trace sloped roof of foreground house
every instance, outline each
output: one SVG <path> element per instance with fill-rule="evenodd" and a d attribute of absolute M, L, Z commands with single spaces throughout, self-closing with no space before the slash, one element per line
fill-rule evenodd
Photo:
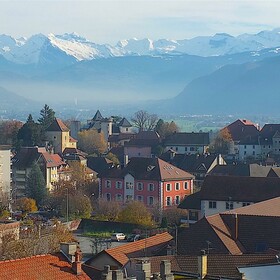
<path fill-rule="evenodd" d="M 92 279 L 89 277 L 82 271 L 82 273 L 78 275 L 73 272 L 71 268 L 71 265 L 64 256 L 63 254 L 59 253 L 57 254 L 38 255 L 34 256 L 20 259 L 4 261 L 0 261 L 0 279 L 28 280 L 43 279 L 54 280 L 61 279 L 72 280 L 77 279 L 84 280 L 88 280 Z"/>
<path fill-rule="evenodd" d="M 127 174 L 131 174 L 135 179 L 142 180 L 166 181 L 169 180 L 176 180 L 193 179 L 194 177 L 193 175 L 172 165 L 172 164 L 166 162 L 158 158 L 131 158 L 131 159 L 127 166 L 122 169 L 117 168 L 113 168 L 107 171 L 100 175 L 100 177 L 111 178 L 124 178 Z"/>
<path fill-rule="evenodd" d="M 106 254 L 112 258 L 116 261 L 122 266 L 124 266 L 129 260 L 132 254 L 134 257 L 136 253 L 138 253 L 143 257 L 145 253 L 145 249 L 152 248 L 158 249 L 168 244 L 173 238 L 168 232 L 164 232 L 164 233 L 154 235 L 154 236 L 144 239 L 133 242 L 130 242 L 125 244 L 118 247 L 108 249 L 101 252 L 95 257 L 94 257 L 85 263 L 90 264 L 92 259 L 98 258 L 99 255 Z"/>
<path fill-rule="evenodd" d="M 269 249 L 280 250 L 280 197 L 276 198 L 226 212 L 202 218 L 191 227 L 187 229 L 179 235 L 179 241 L 181 245 L 178 249 L 181 254 L 198 254 L 200 250 L 207 249 L 207 241 L 210 244 L 211 252 L 215 254 L 220 253 L 228 253 L 236 255 L 261 252 L 267 252 Z"/>

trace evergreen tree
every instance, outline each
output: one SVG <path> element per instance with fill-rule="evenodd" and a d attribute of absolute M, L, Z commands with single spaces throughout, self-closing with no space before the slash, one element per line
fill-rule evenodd
<path fill-rule="evenodd" d="M 18 149 L 20 146 L 31 146 L 40 145 L 41 139 L 41 128 L 39 124 L 35 123 L 31 114 L 29 114 L 29 115 L 26 122 L 19 130 L 17 135 L 17 139 L 18 141 L 17 145 Z"/>
<path fill-rule="evenodd" d="M 40 113 L 41 117 L 38 120 L 39 124 L 41 125 L 43 130 L 47 130 L 45 129 L 48 128 L 55 118 L 55 113 L 46 103 L 42 109 L 41 109 Z"/>
<path fill-rule="evenodd" d="M 33 198 L 36 201 L 37 205 L 41 206 L 44 200 L 47 196 L 47 191 L 45 182 L 43 174 L 41 170 L 40 169 L 39 165 L 34 162 L 32 165 L 32 167 L 27 179 L 26 193 L 29 198 Z"/>

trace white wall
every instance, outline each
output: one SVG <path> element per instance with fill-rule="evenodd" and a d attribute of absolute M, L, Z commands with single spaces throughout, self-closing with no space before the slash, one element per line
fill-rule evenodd
<path fill-rule="evenodd" d="M 226 201 L 216 201 L 216 208 L 214 209 L 209 208 L 209 201 L 207 200 L 202 200 L 201 203 L 201 209 L 202 217 L 204 216 L 208 216 L 222 212 L 229 211 L 229 209 L 226 209 Z M 243 202 L 234 202 L 233 200 L 233 209 L 235 209 L 239 208 L 243 206 Z M 215 201 L 214 199 L 213 201 Z"/>
<path fill-rule="evenodd" d="M 206 152 L 206 146 L 202 146 L 188 145 L 183 145 L 185 146 L 179 145 L 168 145 L 167 147 L 166 145 L 166 150 L 173 149 L 171 150 L 175 151 L 180 154 L 198 154 L 196 153 L 202 154 Z"/>
<path fill-rule="evenodd" d="M 259 145 L 250 145 L 246 144 L 248 145 L 240 145 L 238 146 L 239 152 L 239 160 L 244 160 L 248 157 L 259 158 L 261 155 L 261 146 Z"/>

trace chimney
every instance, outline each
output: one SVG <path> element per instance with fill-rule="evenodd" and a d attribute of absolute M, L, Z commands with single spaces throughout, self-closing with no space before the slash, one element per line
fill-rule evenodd
<path fill-rule="evenodd" d="M 80 275 L 82 272 L 82 265 L 81 258 L 82 260 L 81 252 L 78 248 L 77 251 L 75 253 L 75 260 L 72 264 L 72 270 L 76 275 Z"/>
<path fill-rule="evenodd" d="M 136 264 L 136 276 L 137 280 L 150 280 L 151 276 L 151 265 L 149 259 L 140 259 L 142 260 L 138 260 L 138 262 Z"/>
<path fill-rule="evenodd" d="M 237 240 L 238 238 L 238 216 L 235 212 L 234 216 L 234 220 L 233 227 L 234 225 L 233 232 L 234 230 L 233 236 L 234 240 Z"/>
<path fill-rule="evenodd" d="M 128 155 L 125 154 L 124 157 L 124 167 L 126 167 L 129 161 L 129 159 Z"/>
<path fill-rule="evenodd" d="M 75 253 L 77 250 L 77 244 L 74 242 L 69 242 L 71 243 L 63 242 L 65 243 L 60 243 L 60 250 L 69 260 L 69 261 L 73 262 L 74 260 Z"/>
<path fill-rule="evenodd" d="M 174 280 L 174 277 L 172 273 L 171 272 L 171 262 L 168 260 L 163 260 L 162 262 L 161 260 L 160 267 L 160 271 L 161 279 L 164 280 Z"/>
<path fill-rule="evenodd" d="M 205 250 L 201 250 L 200 255 L 198 257 L 198 267 L 199 279 L 204 279 L 207 274 L 207 256 Z"/>
<path fill-rule="evenodd" d="M 103 269 L 102 278 L 100 279 L 105 280 L 112 280 L 112 270 L 111 270 L 109 265 L 105 265 L 107 266 L 104 266 L 104 271 Z"/>

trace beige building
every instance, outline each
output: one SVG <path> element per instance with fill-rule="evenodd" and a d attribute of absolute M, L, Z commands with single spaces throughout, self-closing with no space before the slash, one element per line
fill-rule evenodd
<path fill-rule="evenodd" d="M 11 184 L 11 154 L 10 147 L 6 146 L 0 146 L 0 202 L 4 203 L 6 202 L 7 203 L 10 197 L 10 193 L 11 189 L 10 190 Z"/>
<path fill-rule="evenodd" d="M 51 125 L 47 128 L 45 133 L 46 141 L 48 141 L 49 145 L 53 147 L 54 151 L 54 153 L 61 153 L 63 152 L 65 148 L 77 148 L 77 140 L 76 140 L 70 136 L 70 131 L 68 127 L 59 119 L 55 118 L 55 119 Z"/>

